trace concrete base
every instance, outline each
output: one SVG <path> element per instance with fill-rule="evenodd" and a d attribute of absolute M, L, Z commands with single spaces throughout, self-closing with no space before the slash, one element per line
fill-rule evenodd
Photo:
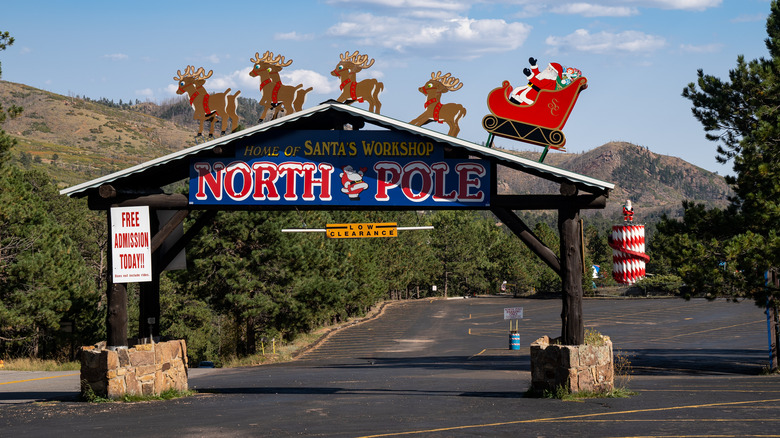
<path fill-rule="evenodd" d="M 530 352 L 531 358 L 532 390 L 537 393 L 548 391 L 555 392 L 558 387 L 563 387 L 574 393 L 583 391 L 594 392 L 607 392 L 614 389 L 614 373 L 612 344 L 610 338 L 602 335 L 603 345 L 598 346 L 588 345 L 558 345 L 557 340 L 544 336 L 531 344 Z"/>
<path fill-rule="evenodd" d="M 131 348 L 124 348 L 113 350 L 106 349 L 104 343 L 94 346 L 82 347 L 81 356 L 81 372 L 82 392 L 88 386 L 97 396 L 109 398 L 119 398 L 126 394 L 155 395 L 170 389 L 186 391 L 188 387 L 186 344 L 183 339 L 165 342 L 135 345 Z"/>

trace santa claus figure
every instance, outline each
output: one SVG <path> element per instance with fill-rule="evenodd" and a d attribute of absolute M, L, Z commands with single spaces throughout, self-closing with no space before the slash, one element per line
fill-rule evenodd
<path fill-rule="evenodd" d="M 509 98 L 511 102 L 520 105 L 529 105 L 533 103 L 541 90 L 556 90 L 562 79 L 563 67 L 557 63 L 550 63 L 544 71 L 539 71 L 536 58 L 530 57 L 529 62 L 531 68 L 524 68 L 523 72 L 526 76 L 527 80 L 527 84 L 514 88 Z"/>
<path fill-rule="evenodd" d="M 363 176 L 366 169 L 363 168 L 356 172 L 353 167 L 349 165 L 342 167 L 342 171 L 339 175 L 343 186 L 341 190 L 343 193 L 347 194 L 350 200 L 359 200 L 359 194 L 364 190 L 368 188 L 368 184 L 363 181 Z"/>
<path fill-rule="evenodd" d="M 624 222 L 633 222 L 633 215 L 634 213 L 631 201 L 630 200 L 626 200 L 626 202 L 623 208 Z"/>

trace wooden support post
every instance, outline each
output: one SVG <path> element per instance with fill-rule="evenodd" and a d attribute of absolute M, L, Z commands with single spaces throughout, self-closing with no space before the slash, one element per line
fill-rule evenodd
<path fill-rule="evenodd" d="M 770 370 L 777 370 L 780 363 L 779 357 L 780 355 L 780 321 L 778 321 L 778 305 L 775 299 L 770 297 L 767 301 L 767 316 L 770 357 L 770 361 L 769 366 Z M 776 290 L 780 289 L 780 276 L 777 268 L 773 268 L 768 271 L 767 286 Z"/>
<path fill-rule="evenodd" d="M 113 268 L 111 258 L 111 214 L 110 210 L 106 210 L 108 230 L 107 236 L 108 242 L 107 247 L 109 252 L 106 283 L 107 283 L 107 313 L 106 317 L 107 339 L 107 347 L 112 348 L 121 347 L 127 347 L 127 293 L 126 284 L 115 284 L 113 281 Z"/>
<path fill-rule="evenodd" d="M 553 251 L 542 243 L 519 217 L 510 209 L 502 208 L 494 208 L 490 210 L 500 220 L 538 256 L 557 274 L 561 276 L 561 265 L 560 261 Z"/>
<path fill-rule="evenodd" d="M 190 242 L 204 227 L 211 223 L 216 216 L 217 212 L 216 210 L 209 210 L 202 213 L 189 228 L 181 238 L 173 244 L 165 254 L 161 254 L 161 260 L 160 265 L 161 269 L 165 269 L 173 260 L 179 252 L 185 249 L 186 244 Z"/>
<path fill-rule="evenodd" d="M 562 298 L 563 302 L 562 311 L 562 344 L 567 345 L 579 345 L 584 343 L 584 324 L 582 318 L 582 300 L 583 296 L 582 281 L 582 266 L 579 229 L 579 209 L 563 207 L 558 211 L 559 217 L 560 248 L 561 260 Z"/>
<path fill-rule="evenodd" d="M 160 336 L 159 326 L 160 320 L 160 272 L 162 268 L 159 264 L 160 255 L 159 250 L 152 253 L 152 280 L 148 282 L 143 282 L 139 283 L 139 304 L 138 339 L 149 338 L 155 336 Z M 156 223 L 156 220 L 151 221 Z"/>

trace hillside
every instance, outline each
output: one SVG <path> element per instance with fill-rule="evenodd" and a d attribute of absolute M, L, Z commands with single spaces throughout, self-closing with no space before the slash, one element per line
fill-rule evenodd
<path fill-rule="evenodd" d="M 0 102 L 5 107 L 15 104 L 23 107 L 24 111 L 20 117 L 6 121 L 2 128 L 18 139 L 19 145 L 13 153 L 13 159 L 25 165 L 44 169 L 52 175 L 60 187 L 66 187 L 150 160 L 194 145 L 195 127 L 186 98 L 173 99 L 160 105 L 148 102 L 131 105 L 62 96 L 20 84 L 0 81 Z M 612 142 L 580 154 L 550 153 L 544 163 L 617 184 L 603 215 L 612 216 L 620 209 L 625 199 L 632 199 L 639 218 L 645 219 L 667 213 L 676 216 L 682 200 L 688 199 L 714 206 L 725 206 L 730 191 L 722 177 L 674 157 L 658 155 L 645 148 L 628 143 Z M 518 172 L 501 169 L 499 193 L 558 193 L 558 187 L 550 182 Z M 253 126 L 262 108 L 253 99 L 242 99 L 239 106 L 243 126 Z M 509 152 L 534 160 L 538 159 L 541 149 L 537 152 Z"/>
<path fill-rule="evenodd" d="M 193 144 L 192 131 L 165 120 L 136 111 L 119 109 L 97 103 L 59 95 L 19 84 L 0 81 L 0 101 L 4 106 L 15 104 L 24 107 L 23 115 L 5 122 L 2 128 L 20 142 L 14 154 L 14 159 L 23 160 L 22 152 L 30 155 L 26 157 L 38 164 L 45 164 L 60 186 L 67 186 L 104 175 L 145 161 L 151 158 L 167 154 Z"/>
<path fill-rule="evenodd" d="M 617 186 L 611 193 L 604 216 L 613 216 L 620 210 L 626 199 L 631 199 L 638 217 L 642 220 L 665 213 L 673 217 L 681 214 L 681 201 L 692 200 L 714 207 L 725 207 L 728 203 L 728 198 L 732 193 L 722 176 L 693 165 L 679 158 L 656 154 L 646 148 L 625 142 L 611 142 L 586 152 L 577 154 L 567 153 L 549 153 L 544 163 L 613 183 Z M 499 193 L 557 193 L 559 188 L 549 182 L 511 170 L 499 171 L 500 186 Z M 507 151 L 536 161 L 541 153 L 541 147 L 539 152 L 517 152 Z"/>

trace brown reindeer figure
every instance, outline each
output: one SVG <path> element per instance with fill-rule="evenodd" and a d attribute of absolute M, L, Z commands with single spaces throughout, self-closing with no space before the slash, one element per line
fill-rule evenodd
<path fill-rule="evenodd" d="M 188 93 L 190 103 L 194 110 L 194 119 L 199 121 L 199 130 L 196 137 L 202 137 L 204 122 L 209 121 L 210 125 L 209 137 L 213 139 L 216 117 L 220 118 L 222 127 L 221 134 L 224 135 L 230 120 L 233 133 L 238 127 L 239 118 L 236 112 L 237 108 L 236 98 L 240 94 L 240 90 L 232 95 L 227 94 L 232 90 L 228 88 L 225 92 L 210 94 L 205 90 L 204 85 L 207 79 L 214 73 L 212 69 L 206 75 L 202 66 L 196 71 L 193 66 L 187 66 L 184 73 L 177 71 L 178 75 L 173 78 L 178 84 L 177 94 Z"/>
<path fill-rule="evenodd" d="M 340 89 L 342 90 L 341 94 L 336 100 L 345 103 L 350 104 L 356 101 L 360 102 L 367 101 L 369 104 L 369 111 L 379 114 L 381 107 L 381 103 L 378 97 L 384 86 L 382 82 L 372 78 L 362 80 L 358 82 L 355 77 L 357 73 L 372 66 L 375 60 L 368 62 L 368 55 L 359 55 L 358 50 L 352 54 L 348 51 L 340 55 L 341 60 L 331 74 L 341 79 Z"/>
<path fill-rule="evenodd" d="M 431 73 L 431 78 L 424 86 L 419 88 L 420 92 L 427 96 L 425 104 L 425 111 L 419 116 L 409 123 L 415 125 L 422 126 L 433 121 L 440 123 L 447 123 L 449 127 L 448 135 L 456 137 L 460 129 L 458 125 L 459 120 L 466 114 L 466 110 L 462 105 L 455 103 L 450 103 L 442 104 L 440 101 L 442 94 L 449 91 L 458 91 L 463 85 L 458 78 L 452 77 L 450 73 L 446 73 L 443 77 L 440 70 L 438 73 Z"/>
<path fill-rule="evenodd" d="M 259 77 L 261 81 L 260 88 L 262 95 L 260 102 L 265 108 L 258 122 L 262 122 L 271 107 L 274 111 L 272 119 L 276 118 L 283 107 L 286 116 L 302 109 L 306 95 L 313 88 L 302 89 L 303 85 L 299 84 L 295 86 L 283 85 L 279 73 L 283 68 L 293 64 L 291 59 L 285 62 L 285 56 L 279 55 L 275 58 L 272 52 L 266 51 L 262 58 L 257 51 L 255 58 L 249 59 L 255 65 L 249 73 L 251 77 Z"/>

